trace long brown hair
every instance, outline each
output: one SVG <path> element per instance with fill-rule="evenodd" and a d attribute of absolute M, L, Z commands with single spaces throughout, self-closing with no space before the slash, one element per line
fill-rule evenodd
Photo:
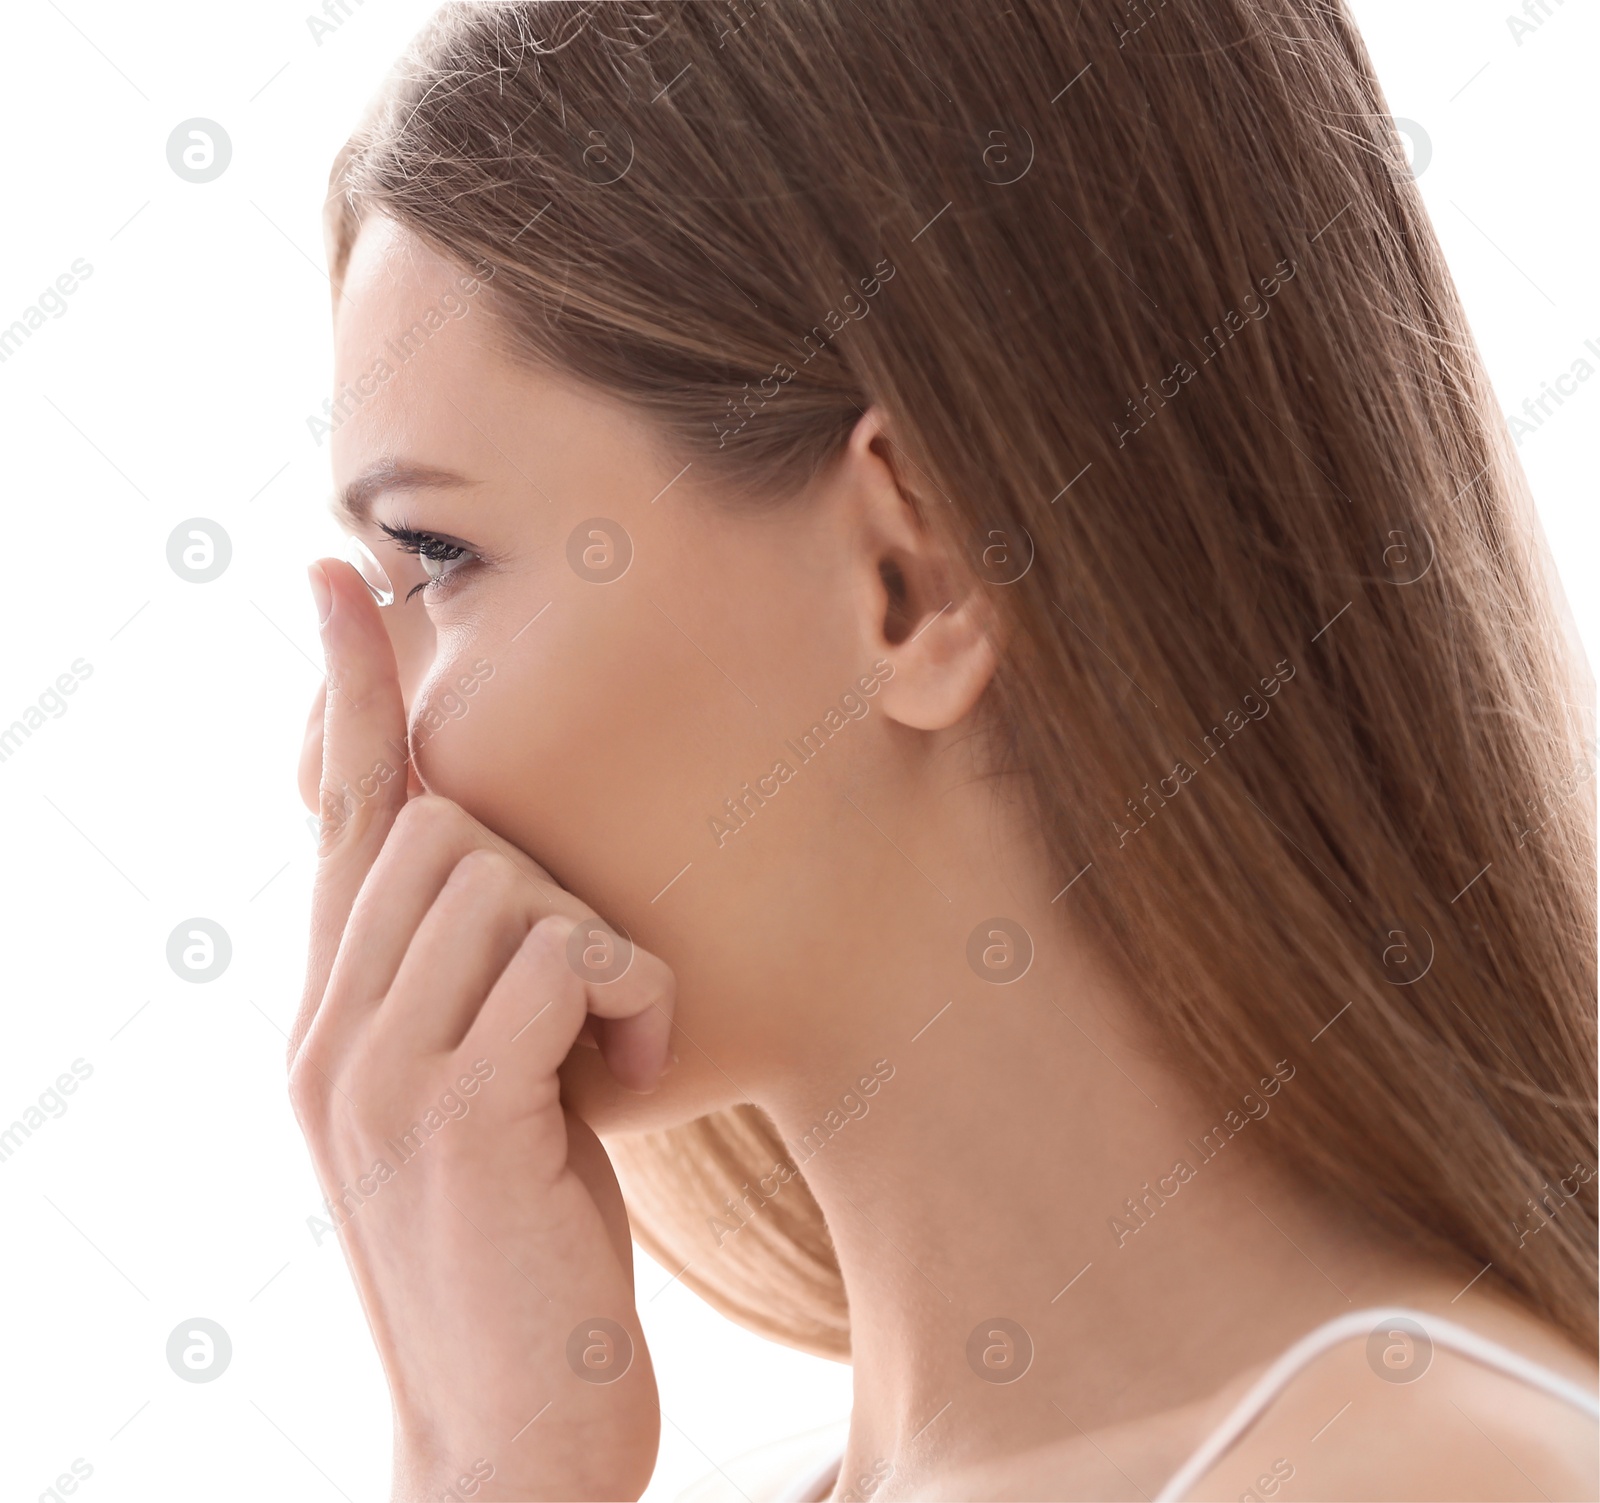
<path fill-rule="evenodd" d="M 1369 59 L 1341 0 L 1012 0 L 748 0 L 667 6 L 621 3 L 451 4 L 422 35 L 335 166 L 328 227 L 337 277 L 363 213 L 387 214 L 454 258 L 493 269 L 486 294 L 510 348 L 632 401 L 739 504 L 781 504 L 826 464 L 871 402 L 888 414 L 897 473 L 928 524 L 947 528 L 992 583 L 1016 630 L 988 698 L 998 772 L 1024 774 L 1062 877 L 1061 909 L 1137 986 L 1161 1039 L 1200 1089 L 1229 1100 L 1279 1058 L 1296 1063 L 1297 1108 L 1272 1141 L 1294 1169 L 1438 1256 L 1478 1269 L 1593 1350 L 1596 1288 L 1593 849 L 1584 696 L 1522 476 Z M 789 1154 L 764 1115 L 747 1105 L 676 1131 L 611 1142 L 641 1242 L 714 1303 L 756 1329 L 815 1352 L 848 1353 L 848 1310 L 825 1225 L 801 1179 L 767 1196 Z"/>

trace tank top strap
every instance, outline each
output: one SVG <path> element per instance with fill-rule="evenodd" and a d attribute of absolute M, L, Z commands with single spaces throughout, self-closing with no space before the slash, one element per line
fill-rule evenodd
<path fill-rule="evenodd" d="M 1285 1351 L 1263 1374 L 1161 1489 L 1152 1503 L 1177 1503 L 1227 1452 L 1296 1375 L 1327 1350 L 1349 1339 L 1368 1336 L 1387 1321 L 1416 1323 L 1435 1347 L 1447 1349 L 1526 1383 L 1600 1420 L 1600 1401 L 1591 1393 L 1543 1366 L 1463 1326 L 1430 1313 L 1403 1307 L 1375 1307 L 1346 1313 L 1314 1329 Z"/>

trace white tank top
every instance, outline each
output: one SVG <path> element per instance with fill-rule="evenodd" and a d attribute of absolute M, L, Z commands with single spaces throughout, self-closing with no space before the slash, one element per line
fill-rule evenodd
<path fill-rule="evenodd" d="M 1543 1366 L 1460 1325 L 1427 1312 L 1401 1307 L 1374 1307 L 1344 1314 L 1316 1328 L 1285 1351 L 1262 1375 L 1166 1483 L 1151 1503 L 1179 1503 L 1251 1426 L 1292 1379 L 1322 1353 L 1348 1339 L 1367 1336 L 1385 1322 L 1402 1320 L 1419 1323 L 1435 1347 L 1449 1350 L 1531 1385 L 1600 1421 L 1600 1401 L 1591 1393 Z M 817 1503 L 832 1496 L 843 1454 L 798 1477 L 773 1503 Z"/>

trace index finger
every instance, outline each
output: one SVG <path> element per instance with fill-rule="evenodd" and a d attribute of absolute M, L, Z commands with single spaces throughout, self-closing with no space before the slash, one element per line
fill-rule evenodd
<path fill-rule="evenodd" d="M 354 900 L 407 796 L 408 754 L 406 716 L 393 647 L 368 588 L 347 562 L 324 558 L 311 566 L 312 591 L 318 605 L 327 672 L 322 765 L 319 790 L 320 838 L 305 991 L 291 1036 L 290 1059 L 294 1058 L 319 1006 Z"/>
<path fill-rule="evenodd" d="M 614 1078 L 628 1090 L 644 1094 L 654 1089 L 668 1062 L 676 993 L 675 975 L 663 959 L 629 944 L 626 963 L 598 968 L 585 964 L 576 951 L 589 932 L 615 933 L 604 922 L 549 915 L 533 926 L 498 978 L 463 1041 L 465 1050 L 518 1051 L 518 1066 L 531 1080 L 554 1076 L 586 1019 L 601 1019 L 599 1049 Z"/>

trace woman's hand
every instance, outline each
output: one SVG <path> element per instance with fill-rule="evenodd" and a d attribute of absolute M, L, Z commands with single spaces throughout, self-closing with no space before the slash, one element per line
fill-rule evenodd
<path fill-rule="evenodd" d="M 395 1500 L 637 1497 L 652 1473 L 660 1428 L 654 1379 L 635 1313 L 627 1219 L 611 1166 L 593 1133 L 562 1107 L 556 1068 L 586 1032 L 623 1086 L 651 1090 L 668 1056 L 674 977 L 659 958 L 614 942 L 609 930 L 537 865 L 444 798 L 408 795 L 405 714 L 389 639 L 365 586 L 345 563 L 322 561 L 328 587 L 323 634 L 328 673 L 319 794 L 322 834 L 306 988 L 290 1047 L 290 1090 L 388 1376 L 395 1410 Z"/>

